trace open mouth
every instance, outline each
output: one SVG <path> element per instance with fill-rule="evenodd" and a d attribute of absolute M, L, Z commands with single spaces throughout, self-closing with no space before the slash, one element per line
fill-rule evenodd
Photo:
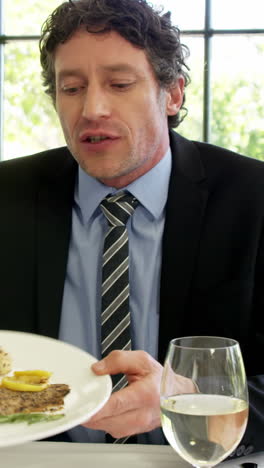
<path fill-rule="evenodd" d="M 109 137 L 99 136 L 93 136 L 91 137 L 87 137 L 84 141 L 91 143 L 99 143 L 108 139 L 109 139 Z"/>

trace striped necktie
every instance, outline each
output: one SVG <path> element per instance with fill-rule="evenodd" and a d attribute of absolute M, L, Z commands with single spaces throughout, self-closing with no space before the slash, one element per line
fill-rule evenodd
<path fill-rule="evenodd" d="M 102 357 L 108 355 L 114 349 L 131 350 L 130 320 L 129 299 L 129 260 L 128 235 L 126 224 L 129 218 L 133 213 L 139 202 L 131 195 L 122 191 L 119 194 L 105 198 L 101 203 L 101 208 L 108 221 L 108 230 L 106 234 L 104 244 L 102 274 L 102 300 L 101 323 L 101 343 Z M 113 392 L 121 389 L 127 385 L 127 380 L 125 375 L 122 374 L 112 375 Z M 127 438 L 112 440 L 118 443 L 124 443 Z"/>

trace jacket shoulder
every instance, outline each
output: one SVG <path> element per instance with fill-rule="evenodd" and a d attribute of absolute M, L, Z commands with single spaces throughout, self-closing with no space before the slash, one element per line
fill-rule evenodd
<path fill-rule="evenodd" d="M 180 167 L 186 169 L 190 174 L 190 168 L 199 167 L 200 172 L 205 178 L 222 181 L 227 180 L 241 180 L 252 179 L 261 180 L 263 186 L 264 168 L 264 162 L 235 152 L 228 149 L 207 143 L 197 141 L 189 140 L 183 137 L 175 132 L 171 132 L 171 141 L 172 153 L 177 164 L 178 162 Z"/>
<path fill-rule="evenodd" d="M 4 190 L 8 187 L 10 191 L 11 186 L 18 186 L 22 185 L 26 188 L 28 183 L 30 187 L 36 185 L 41 178 L 46 177 L 54 177 L 66 168 L 70 168 L 76 164 L 72 156 L 67 147 L 61 147 L 46 151 L 1 162 L 0 165 L 0 190 Z"/>
<path fill-rule="evenodd" d="M 70 157 L 72 157 L 69 151 L 66 146 L 62 146 L 64 147 L 60 147 L 44 151 L 26 156 L 15 158 L 0 162 L 0 172 L 5 171 L 9 171 L 19 169 L 28 168 L 40 165 L 44 165 L 53 164 L 55 165 L 66 160 Z"/>

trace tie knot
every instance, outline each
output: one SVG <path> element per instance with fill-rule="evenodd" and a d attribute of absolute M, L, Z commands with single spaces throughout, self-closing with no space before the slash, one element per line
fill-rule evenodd
<path fill-rule="evenodd" d="M 125 226 L 129 218 L 133 213 L 138 204 L 138 200 L 132 195 L 124 192 L 120 192 L 120 193 L 113 196 L 110 196 L 103 199 L 100 205 L 102 210 L 108 221 L 111 226 Z"/>

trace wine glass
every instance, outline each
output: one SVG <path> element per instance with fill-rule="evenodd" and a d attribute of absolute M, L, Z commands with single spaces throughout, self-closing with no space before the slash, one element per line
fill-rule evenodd
<path fill-rule="evenodd" d="M 169 344 L 161 384 L 161 421 L 164 434 L 172 448 L 185 460 L 195 467 L 212 467 L 219 463 L 231 453 L 238 445 L 245 431 L 248 418 L 248 391 L 244 365 L 239 343 L 232 339 L 219 337 L 201 336 L 174 338 Z"/>

